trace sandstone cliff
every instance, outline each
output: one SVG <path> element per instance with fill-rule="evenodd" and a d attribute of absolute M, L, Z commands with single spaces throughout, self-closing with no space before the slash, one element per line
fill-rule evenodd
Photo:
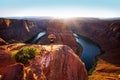
<path fill-rule="evenodd" d="M 0 39 L 0 45 L 4 45 L 9 44 L 1 38 Z"/>
<path fill-rule="evenodd" d="M 88 79 L 87 74 L 84 63 L 80 60 L 80 59 L 74 52 L 70 47 L 62 45 L 54 45 L 53 50 L 52 52 L 51 49 L 49 45 L 32 45 L 32 46 L 37 47 L 35 48 L 41 49 L 43 47 L 46 49 L 42 51 L 42 55 L 38 55 L 33 59 L 29 62 L 31 63 L 25 67 L 21 63 L 17 63 L 12 59 L 11 58 L 11 53 L 12 51 L 20 49 L 23 46 L 31 46 L 31 45 L 22 44 L 10 44 L 12 45 L 1 46 L 0 51 L 1 51 L 5 52 L 1 55 L 7 55 L 5 56 L 0 56 L 0 61 L 4 59 L 5 59 L 5 62 L 1 64 L 0 62 L 0 64 L 4 66 L 0 66 L 0 76 L 1 80 L 86 80 Z M 8 48 L 9 46 L 9 49 L 4 49 L 7 48 Z"/>
<path fill-rule="evenodd" d="M 6 41 L 10 43 L 17 42 L 24 42 L 30 39 L 34 36 L 40 32 L 45 30 L 45 26 L 47 25 L 47 21 L 43 20 L 39 20 L 39 22 L 35 21 L 36 20 L 31 20 L 17 19 L 12 19 L 0 18 L 0 37 Z"/>

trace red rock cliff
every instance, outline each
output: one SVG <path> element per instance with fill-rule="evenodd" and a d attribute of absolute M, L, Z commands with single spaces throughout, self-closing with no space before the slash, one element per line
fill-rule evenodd
<path fill-rule="evenodd" d="M 10 56 L 11 55 L 4 57 L 9 59 L 8 63 L 3 67 L 0 66 L 0 78 L 4 80 L 4 79 L 7 80 L 88 80 L 87 72 L 84 64 L 80 59 L 74 52 L 70 47 L 62 45 L 55 45 L 53 46 L 53 50 L 52 52 L 50 46 L 46 45 L 35 45 L 33 46 L 39 49 L 42 47 L 46 48 L 44 49 L 46 50 L 42 51 L 42 55 L 38 55 L 33 59 L 31 60 L 31 64 L 26 67 L 21 64 L 16 64 L 11 58 L 10 60 Z M 15 45 L 11 45 L 10 51 L 15 49 L 11 48 L 17 46 L 14 44 Z M 1 55 L 0 58 L 1 59 L 3 59 Z M 1 65 L 5 65 L 4 63 Z M 26 46 L 25 44 L 24 46 Z M 21 47 L 20 45 L 19 47 Z M 17 49 L 19 49 L 18 47 Z"/>
<path fill-rule="evenodd" d="M 45 26 L 47 25 L 47 21 L 41 20 L 39 20 L 39 22 L 33 19 L 34 20 L 30 20 L 18 19 L 10 19 L 0 18 L 0 37 L 6 41 L 11 43 L 16 42 L 24 42 L 30 39 L 37 34 L 42 31 L 45 30 Z"/>
<path fill-rule="evenodd" d="M 34 61 L 34 63 L 36 63 L 36 61 L 40 61 L 38 63 L 38 65 L 37 64 L 32 64 L 31 68 L 30 66 L 31 70 L 35 70 L 33 71 L 33 75 L 35 73 L 37 76 L 37 72 L 36 71 L 40 70 L 36 67 L 39 66 L 43 66 L 42 65 L 44 66 L 43 71 L 43 73 L 46 79 L 49 80 L 87 80 L 87 74 L 84 63 L 80 60 L 80 58 L 76 55 L 75 54 L 72 49 L 71 50 L 68 46 L 56 45 L 55 44 L 54 49 L 53 51 L 49 53 L 49 52 L 47 53 L 43 55 L 42 59 L 40 59 L 36 58 Z M 49 51 L 49 47 L 48 46 L 44 46 L 47 50 L 48 48 L 48 52 Z M 38 74 L 38 78 L 41 78 L 40 74 L 39 76 Z"/>

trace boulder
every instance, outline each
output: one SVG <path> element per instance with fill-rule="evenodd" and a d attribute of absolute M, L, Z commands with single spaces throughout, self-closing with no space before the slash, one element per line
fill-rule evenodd
<path fill-rule="evenodd" d="M 27 72 L 30 74 L 32 72 L 33 75 L 29 76 L 30 78 L 34 75 L 37 76 L 33 79 L 37 78 L 35 79 L 40 80 L 86 80 L 88 79 L 87 72 L 85 68 L 85 65 L 84 64 L 80 59 L 74 52 L 70 47 L 63 45 L 54 45 L 54 47 L 53 51 L 50 51 L 50 46 L 44 46 L 46 50 L 43 54 L 41 58 L 37 56 L 33 61 L 32 59 L 31 65 L 28 70 L 31 70 Z"/>
<path fill-rule="evenodd" d="M 0 74 L 1 75 L 1 79 L 0 80 L 23 80 L 24 76 L 23 78 L 24 74 L 24 66 L 21 64 L 20 63 L 16 64 L 10 65 L 4 68 Z"/>

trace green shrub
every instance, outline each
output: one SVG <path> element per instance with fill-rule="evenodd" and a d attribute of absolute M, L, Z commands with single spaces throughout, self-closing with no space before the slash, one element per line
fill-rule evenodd
<path fill-rule="evenodd" d="M 35 57 L 35 55 L 39 53 L 38 49 L 37 49 L 33 47 L 24 47 L 22 48 L 18 51 L 15 53 L 14 57 L 17 62 L 20 62 L 24 64 L 29 63 L 29 60 Z"/>

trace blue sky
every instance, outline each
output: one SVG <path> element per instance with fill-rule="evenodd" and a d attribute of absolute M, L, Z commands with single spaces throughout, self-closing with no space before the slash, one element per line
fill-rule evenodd
<path fill-rule="evenodd" d="M 14 16 L 47 16 L 60 17 L 64 17 L 62 18 L 67 17 L 100 17 L 104 18 L 115 17 L 120 17 L 120 0 L 0 0 L 0 15 L 1 17 Z"/>

